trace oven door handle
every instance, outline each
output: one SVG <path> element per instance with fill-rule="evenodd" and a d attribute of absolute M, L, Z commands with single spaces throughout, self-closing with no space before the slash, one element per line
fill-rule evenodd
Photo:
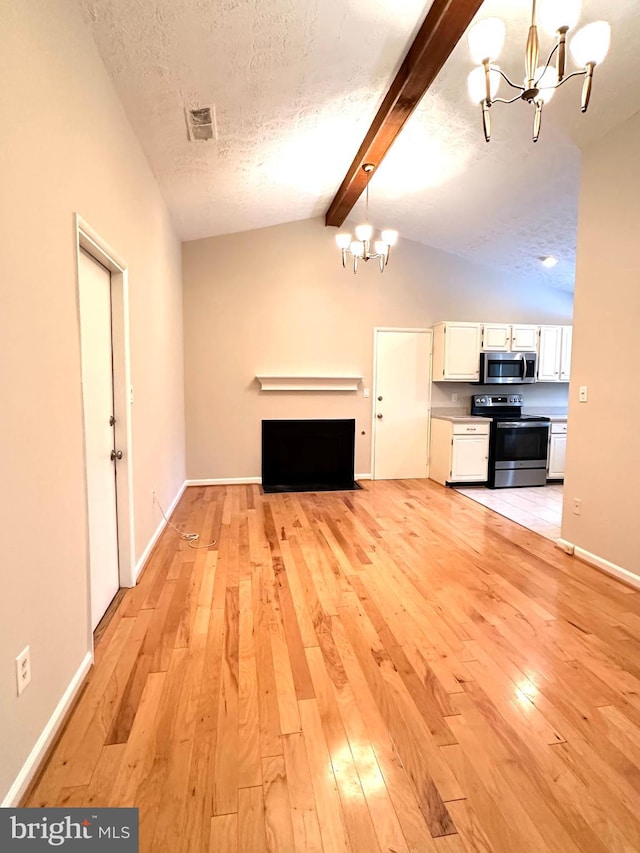
<path fill-rule="evenodd" d="M 497 423 L 496 427 L 499 429 L 512 428 L 524 429 L 525 428 L 539 428 L 548 429 L 548 424 L 544 422 L 506 422 L 502 421 Z"/>

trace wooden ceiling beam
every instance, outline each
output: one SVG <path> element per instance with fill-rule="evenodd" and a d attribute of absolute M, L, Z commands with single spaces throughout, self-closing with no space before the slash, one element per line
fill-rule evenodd
<path fill-rule="evenodd" d="M 370 176 L 363 172 L 362 167 L 366 162 L 379 166 L 389 149 L 448 58 L 482 4 L 483 0 L 434 0 L 426 17 L 383 101 L 355 157 L 326 214 L 325 221 L 326 226 L 341 226 L 351 211 L 365 187 Z"/>

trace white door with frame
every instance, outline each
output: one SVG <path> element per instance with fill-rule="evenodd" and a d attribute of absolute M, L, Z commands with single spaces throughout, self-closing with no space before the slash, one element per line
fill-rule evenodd
<path fill-rule="evenodd" d="M 375 389 L 373 412 L 373 479 L 427 478 L 428 474 L 428 452 L 430 407 L 432 332 L 427 329 L 376 329 L 374 351 Z"/>
<path fill-rule="evenodd" d="M 83 395 L 89 536 L 91 627 L 94 630 L 119 589 L 118 532 L 115 461 L 112 457 L 115 433 L 113 372 L 111 273 L 81 248 L 79 254 L 79 290 Z"/>

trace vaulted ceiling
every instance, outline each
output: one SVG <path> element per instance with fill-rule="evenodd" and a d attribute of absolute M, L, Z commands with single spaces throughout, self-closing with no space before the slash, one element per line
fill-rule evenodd
<path fill-rule="evenodd" d="M 428 9 L 423 0 L 216 0 L 78 0 L 113 82 L 167 202 L 180 237 L 189 240 L 324 215 Z M 605 17 L 612 24 L 612 47 L 606 62 L 596 69 L 592 102 L 587 115 L 579 113 L 580 81 L 569 81 L 545 108 L 540 142 L 531 143 L 532 108 L 522 102 L 492 107 L 493 140 L 484 143 L 479 110 L 468 101 L 465 79 L 472 65 L 462 39 L 370 182 L 370 218 L 375 225 L 397 228 L 403 236 L 518 274 L 520 278 L 573 288 L 580 148 L 640 109 L 639 0 L 583 0 L 582 23 Z M 530 11 L 530 0 L 486 0 L 476 18 L 498 15 L 507 21 L 507 41 L 499 63 L 514 79 L 522 76 L 524 46 Z M 209 142 L 189 142 L 183 108 L 214 105 L 217 137 Z M 561 258 L 554 270 L 542 270 L 538 258 L 549 253 Z M 358 202 L 351 219 L 362 219 L 363 200 Z"/>

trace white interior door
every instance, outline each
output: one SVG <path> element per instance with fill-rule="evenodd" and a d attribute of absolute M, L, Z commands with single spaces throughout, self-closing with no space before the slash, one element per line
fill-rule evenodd
<path fill-rule="evenodd" d="M 374 451 L 373 456 L 373 477 L 379 479 L 426 478 L 428 473 L 428 438 L 430 407 L 431 351 L 432 336 L 429 330 L 381 330 L 376 330 L 375 347 Z"/>
<path fill-rule="evenodd" d="M 115 462 L 110 458 L 114 445 L 113 415 L 114 411 L 111 302 L 111 273 L 81 249 L 79 255 L 79 277 L 82 371 L 89 529 L 89 545 L 92 631 L 96 627 L 119 588 L 118 541 Z"/>

